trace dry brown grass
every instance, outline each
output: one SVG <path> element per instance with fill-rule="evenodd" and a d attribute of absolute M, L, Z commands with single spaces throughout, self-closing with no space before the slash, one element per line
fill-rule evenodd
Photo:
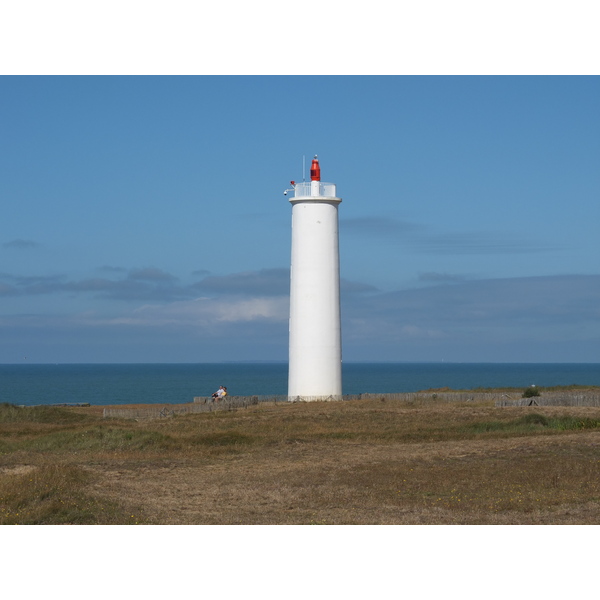
<path fill-rule="evenodd" d="M 185 524 L 593 524 L 600 522 L 600 409 L 547 407 L 495 408 L 486 404 L 429 402 L 412 404 L 363 400 L 333 403 L 265 404 L 234 412 L 216 412 L 140 422 L 101 418 L 96 407 L 64 409 L 45 420 L 10 420 L 0 423 L 0 522 L 52 522 L 52 511 L 40 512 L 45 500 L 39 492 L 51 467 L 62 482 L 70 481 L 71 511 L 56 522 L 93 522 Z M 62 499 L 56 485 L 50 498 L 56 507 Z M 34 490 L 30 481 L 37 472 L 39 482 Z M 35 502 L 27 502 L 27 494 L 33 495 Z M 14 516 L 18 508 L 23 519 Z"/>

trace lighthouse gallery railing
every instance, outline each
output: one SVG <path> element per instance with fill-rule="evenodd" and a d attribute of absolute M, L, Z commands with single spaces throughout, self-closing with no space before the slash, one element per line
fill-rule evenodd
<path fill-rule="evenodd" d="M 336 198 L 336 184 L 324 182 L 315 182 L 309 181 L 307 182 L 302 182 L 294 184 L 294 197 L 304 197 L 313 195 L 312 192 L 312 185 L 317 183 L 319 187 L 318 196 Z"/>

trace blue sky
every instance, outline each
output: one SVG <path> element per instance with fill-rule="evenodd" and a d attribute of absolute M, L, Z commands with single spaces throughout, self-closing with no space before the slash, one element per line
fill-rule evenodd
<path fill-rule="evenodd" d="M 283 193 L 291 179 L 302 180 L 302 160 L 319 154 L 323 180 L 336 183 L 343 201 L 339 208 L 342 287 L 343 354 L 346 361 L 469 361 L 596 362 L 600 354 L 600 168 L 600 77 L 591 76 L 302 76 L 0 77 L 0 362 L 188 362 L 287 359 L 291 207 Z"/>

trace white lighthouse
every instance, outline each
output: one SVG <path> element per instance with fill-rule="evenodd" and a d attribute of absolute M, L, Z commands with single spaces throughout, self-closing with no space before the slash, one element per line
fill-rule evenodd
<path fill-rule="evenodd" d="M 338 400 L 342 395 L 339 245 L 338 238 L 338 207 L 342 199 L 336 196 L 336 184 L 320 182 L 320 166 L 316 155 L 311 164 L 311 182 L 292 183 L 293 195 L 290 199 L 292 206 L 292 233 L 289 344 L 289 364 L 288 397 L 289 401 Z"/>

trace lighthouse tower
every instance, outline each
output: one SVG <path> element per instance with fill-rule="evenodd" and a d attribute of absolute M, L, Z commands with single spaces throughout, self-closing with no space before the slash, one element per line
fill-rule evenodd
<path fill-rule="evenodd" d="M 299 183 L 292 181 L 292 233 L 289 344 L 289 364 L 288 397 L 289 401 L 336 400 L 342 397 L 340 294 L 338 226 L 338 207 L 342 199 L 336 196 L 336 184 L 321 182 L 319 161 L 315 154 L 310 171 L 312 181 Z"/>

